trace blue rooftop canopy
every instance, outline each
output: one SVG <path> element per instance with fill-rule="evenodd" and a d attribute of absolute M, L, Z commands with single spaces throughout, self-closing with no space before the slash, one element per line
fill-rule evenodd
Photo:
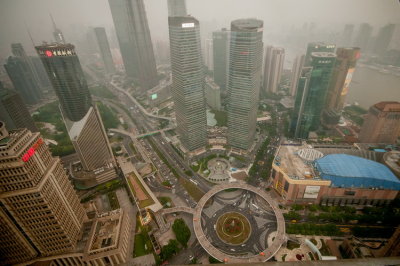
<path fill-rule="evenodd" d="M 315 161 L 315 167 L 320 173 L 321 178 L 325 180 L 332 180 L 332 186 L 349 188 L 353 187 L 362 188 L 375 188 L 396 190 L 400 190 L 400 180 L 391 172 L 389 168 L 382 164 L 374 161 L 355 156 L 344 154 L 330 154 Z"/>

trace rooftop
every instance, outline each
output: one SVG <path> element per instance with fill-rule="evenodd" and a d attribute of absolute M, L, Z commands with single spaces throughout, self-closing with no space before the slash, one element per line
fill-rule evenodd
<path fill-rule="evenodd" d="M 263 21 L 261 20 L 256 19 L 252 18 L 247 18 L 249 19 L 241 19 L 235 20 L 231 22 L 233 32 L 234 31 L 257 31 L 261 28 L 263 27 Z"/>
<path fill-rule="evenodd" d="M 388 112 L 400 112 L 400 104 L 399 102 L 391 101 L 386 101 L 384 102 L 379 102 L 373 106 L 381 111 Z"/>
<path fill-rule="evenodd" d="M 400 190 L 400 182 L 395 175 L 391 172 L 389 168 L 382 164 L 366 159 L 355 156 L 344 154 L 331 154 L 325 156 L 322 158 L 315 161 L 315 167 L 320 173 L 322 179 L 331 180 L 334 186 L 345 187 L 368 187 Z"/>

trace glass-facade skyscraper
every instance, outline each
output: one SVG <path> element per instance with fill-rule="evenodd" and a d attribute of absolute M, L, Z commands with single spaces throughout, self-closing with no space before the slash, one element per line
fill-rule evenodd
<path fill-rule="evenodd" d="M 106 73 L 111 74 L 115 73 L 116 70 L 115 67 L 112 56 L 106 32 L 104 27 L 95 27 L 94 30 L 99 48 L 100 52 L 104 65 L 104 66 Z"/>
<path fill-rule="evenodd" d="M 91 97 L 78 57 L 72 44 L 51 44 L 49 45 L 36 46 L 36 49 L 45 67 L 54 88 L 59 99 L 63 118 L 70 138 L 79 157 L 84 171 L 95 173 L 94 175 L 86 175 L 99 183 L 104 182 L 116 176 L 114 166 L 115 162 L 105 130 L 99 113 L 95 105 L 92 104 Z"/>
<path fill-rule="evenodd" d="M 145 8 L 143 0 L 109 0 L 109 3 L 120 48 L 121 53 L 127 76 L 132 78 L 145 91 L 155 87 L 158 83 L 156 64 L 150 32 L 147 20 Z"/>
<path fill-rule="evenodd" d="M 310 131 L 317 130 L 321 123 L 321 114 L 325 106 L 327 94 L 331 78 L 332 70 L 336 60 L 336 56 L 334 53 L 326 52 L 315 52 L 311 54 L 311 66 L 303 68 L 301 76 L 298 85 L 295 102 L 295 106 L 292 119 L 293 127 L 292 129 L 296 138 L 307 139 Z"/>
<path fill-rule="evenodd" d="M 304 62 L 304 66 L 306 67 L 311 65 L 312 59 L 311 54 L 315 52 L 329 52 L 333 53 L 335 50 L 336 46 L 333 44 L 328 44 L 321 42 L 312 42 L 307 45 L 307 49 Z"/>
<path fill-rule="evenodd" d="M 91 96 L 87 85 L 86 80 L 77 55 L 75 52 L 75 47 L 71 44 L 53 44 L 49 45 L 36 46 L 36 49 L 44 65 L 56 93 L 58 97 L 63 111 L 67 118 L 72 121 L 79 121 L 85 116 L 91 105 Z"/>
<path fill-rule="evenodd" d="M 262 66 L 263 44 L 262 40 L 263 32 L 263 21 L 255 19 L 240 19 L 231 22 L 230 57 L 228 87 L 228 101 L 227 105 L 228 117 L 228 143 L 231 147 L 243 150 L 248 150 L 251 146 L 253 142 L 256 130 L 256 124 Z"/>
<path fill-rule="evenodd" d="M 177 132 L 183 145 L 187 150 L 192 151 L 199 148 L 205 147 L 207 142 L 207 129 L 206 106 L 204 87 L 204 77 L 201 51 L 199 22 L 193 17 L 188 16 L 184 17 L 169 17 L 169 31 L 171 58 L 172 76 L 172 93 L 174 102 L 177 125 Z"/>
<path fill-rule="evenodd" d="M 226 92 L 229 61 L 230 32 L 224 28 L 222 30 L 213 32 L 212 37 L 213 35 L 213 58 L 214 76 L 214 80 L 216 84 L 220 87 L 222 93 Z"/>
<path fill-rule="evenodd" d="M 168 16 L 171 17 L 175 17 L 175 16 L 179 17 L 186 16 L 187 14 L 186 4 L 186 0 L 168 0 Z"/>

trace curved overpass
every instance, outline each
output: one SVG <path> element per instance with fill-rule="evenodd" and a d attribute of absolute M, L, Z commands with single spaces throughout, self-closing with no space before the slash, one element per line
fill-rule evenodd
<path fill-rule="evenodd" d="M 200 200 L 194 210 L 193 225 L 195 234 L 200 244 L 208 253 L 210 255 L 223 262 L 236 263 L 258 263 L 267 261 L 277 252 L 285 241 L 285 222 L 282 213 L 277 205 L 268 194 L 264 190 L 254 187 L 242 182 L 234 182 L 236 183 L 223 184 L 215 186 L 204 195 Z M 201 216 L 203 208 L 207 201 L 213 196 L 219 192 L 230 188 L 244 189 L 254 193 L 266 200 L 273 210 L 277 219 L 277 235 L 271 246 L 264 250 L 259 255 L 247 256 L 242 257 L 229 255 L 221 251 L 213 246 L 204 233 L 201 224 Z"/>

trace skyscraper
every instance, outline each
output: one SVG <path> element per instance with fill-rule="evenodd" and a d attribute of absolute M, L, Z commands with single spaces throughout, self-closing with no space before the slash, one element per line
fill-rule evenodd
<path fill-rule="evenodd" d="M 94 175 L 89 175 L 99 183 L 106 181 L 115 177 L 116 175 L 114 168 L 115 162 L 106 133 L 99 114 L 96 107 L 92 105 L 91 96 L 77 55 L 72 44 L 53 44 L 49 45 L 36 46 L 36 49 L 46 69 L 60 102 L 62 114 L 68 133 L 82 164 L 83 169 L 88 172 L 94 172 Z"/>
<path fill-rule="evenodd" d="M 98 45 L 100 50 L 100 52 L 104 65 L 106 73 L 111 74 L 115 73 L 115 67 L 112 56 L 111 52 L 106 33 L 105 28 L 101 27 L 95 27 L 94 30 L 97 40 Z"/>
<path fill-rule="evenodd" d="M 26 104 L 34 104 L 38 103 L 41 98 L 41 92 L 36 81 L 35 80 L 29 65 L 22 59 L 24 58 L 10 56 L 7 60 L 4 66 L 11 80 L 16 91 L 18 91 Z"/>
<path fill-rule="evenodd" d="M 223 28 L 222 30 L 213 32 L 213 58 L 214 76 L 214 80 L 216 84 L 220 87 L 222 93 L 226 92 L 229 61 L 229 49 L 230 33 L 227 29 Z"/>
<path fill-rule="evenodd" d="M 300 78 L 296 95 L 295 106 L 292 119 L 294 134 L 296 138 L 307 139 L 310 131 L 317 130 L 320 125 L 321 119 L 321 114 L 326 102 L 327 93 L 331 77 L 332 70 L 335 63 L 336 56 L 334 53 L 324 52 L 315 52 L 311 54 L 311 67 L 303 68 L 301 78 Z"/>
<path fill-rule="evenodd" d="M 386 51 L 387 51 L 393 37 L 393 36 L 395 29 L 396 24 L 387 24 L 380 29 L 377 36 L 374 47 L 373 52 L 378 55 L 384 55 Z"/>
<path fill-rule="evenodd" d="M 61 30 L 57 28 L 56 24 L 54 20 L 54 19 L 50 13 L 50 17 L 52 21 L 53 27 L 53 36 L 55 40 L 55 42 L 62 44 L 65 44 L 65 39 Z"/>
<path fill-rule="evenodd" d="M 370 107 L 367 116 L 365 117 L 363 125 L 359 134 L 359 141 L 363 143 L 386 143 L 391 144 L 395 143 L 400 135 L 400 102 L 380 102 Z"/>
<path fill-rule="evenodd" d="M 312 42 L 307 45 L 307 49 L 304 62 L 304 66 L 310 66 L 312 61 L 312 59 L 311 54 L 315 52 L 329 52 L 333 53 L 335 51 L 335 47 L 337 47 L 333 44 L 328 44 L 321 42 Z"/>
<path fill-rule="evenodd" d="M 168 0 L 168 16 L 171 17 L 176 17 L 174 16 L 180 17 L 185 16 L 187 15 L 186 4 L 186 0 Z"/>
<path fill-rule="evenodd" d="M 360 47 L 361 49 L 361 51 L 363 51 L 367 50 L 371 36 L 373 27 L 367 23 L 364 23 L 360 25 L 359 30 L 356 37 L 353 45 L 356 47 Z"/>
<path fill-rule="evenodd" d="M 263 83 L 264 93 L 277 93 L 278 87 L 280 81 L 283 68 L 285 53 L 284 49 L 279 47 L 267 46 L 265 50 L 266 54 L 265 55 L 264 74 L 264 78 Z"/>
<path fill-rule="evenodd" d="M 109 3 L 120 48 L 127 76 L 133 78 L 140 86 L 144 90 L 148 90 L 154 87 L 158 84 L 158 79 L 156 65 L 151 37 L 147 20 L 145 8 L 143 0 L 109 0 Z"/>
<path fill-rule="evenodd" d="M 303 67 L 304 63 L 305 55 L 300 55 L 302 56 L 297 56 L 294 61 L 293 64 L 291 75 L 290 92 L 289 90 L 290 96 L 294 97 L 296 94 L 297 89 L 300 76 L 301 76 L 301 71 Z"/>
<path fill-rule="evenodd" d="M 211 39 L 207 39 L 205 40 L 204 57 L 204 63 L 208 70 L 212 71 L 213 69 L 213 40 Z"/>
<path fill-rule="evenodd" d="M 44 65 L 56 93 L 58 97 L 63 111 L 68 119 L 75 122 L 81 120 L 87 113 L 91 105 L 91 97 L 83 71 L 80 64 L 79 59 L 72 44 L 56 44 L 46 45 L 37 46 L 36 49 Z"/>
<path fill-rule="evenodd" d="M 336 52 L 337 58 L 334 66 L 330 83 L 327 96 L 325 108 L 323 115 L 323 122 L 325 126 L 330 127 L 335 126 L 339 121 L 341 114 L 341 112 L 344 106 L 346 97 L 348 93 L 350 83 L 352 79 L 353 74 L 355 70 L 356 63 L 360 55 L 360 48 L 338 48 Z"/>
<path fill-rule="evenodd" d="M 0 121 L 2 121 L 6 123 L 8 129 L 26 128 L 33 132 L 37 132 L 38 131 L 32 118 L 30 114 L 18 93 L 16 91 L 4 88 L 1 88 L 3 86 L 0 86 Z"/>
<path fill-rule="evenodd" d="M 172 93 L 175 106 L 175 110 L 177 123 L 177 132 L 179 135 L 182 143 L 185 148 L 191 151 L 205 146 L 207 142 L 207 133 L 206 106 L 204 88 L 204 77 L 201 51 L 199 22 L 193 17 L 187 16 L 185 17 L 169 17 L 169 31 L 171 58 L 172 76 Z"/>
<path fill-rule="evenodd" d="M 231 22 L 230 57 L 229 69 L 228 92 L 228 103 L 227 107 L 228 115 L 228 144 L 233 147 L 244 150 L 248 150 L 251 146 L 253 142 L 255 134 L 259 94 L 262 66 L 263 44 L 262 40 L 263 30 L 263 21 L 254 19 L 240 19 Z"/>
<path fill-rule="evenodd" d="M 0 223 L 2 234 L 0 241 L 0 255 L 2 263 L 16 263 L 30 259 L 38 255 L 45 256 L 60 254 L 74 250 L 78 240 L 84 219 L 86 215 L 58 157 L 52 157 L 50 152 L 39 133 L 33 133 L 26 129 L 7 132 L 3 123 L 0 123 L 0 154 L 0 177 L 2 181 L 0 185 Z M 3 232 L 6 227 L 10 232 Z"/>
<path fill-rule="evenodd" d="M 351 45 L 352 43 L 352 38 L 354 30 L 354 24 L 346 24 L 343 31 L 340 43 L 343 46 L 347 47 Z"/>

